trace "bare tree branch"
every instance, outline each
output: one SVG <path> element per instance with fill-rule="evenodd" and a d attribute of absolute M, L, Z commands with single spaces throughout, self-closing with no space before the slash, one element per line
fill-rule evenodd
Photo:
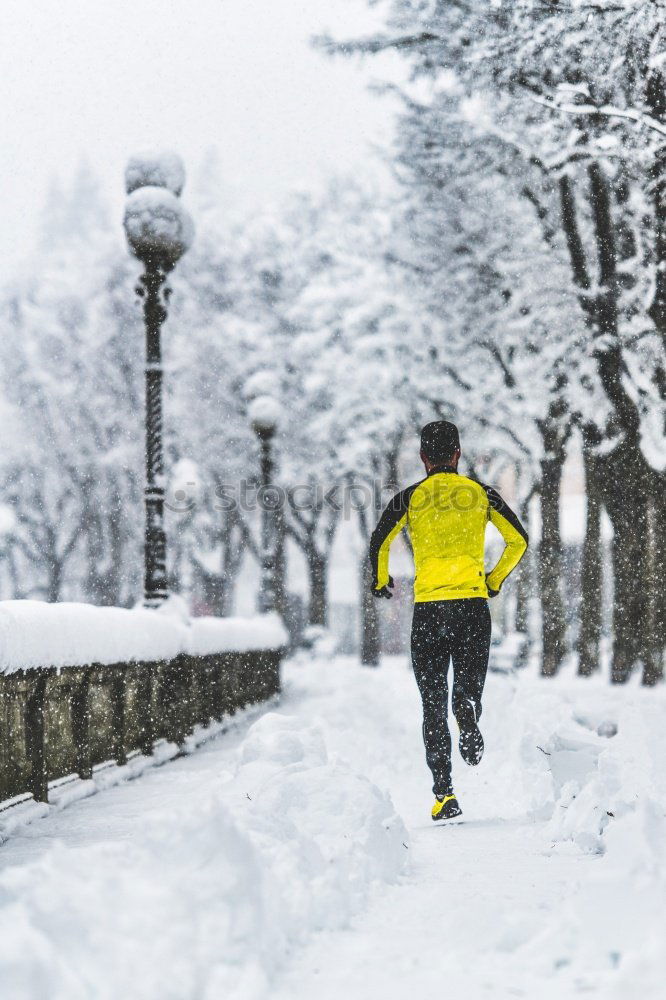
<path fill-rule="evenodd" d="M 577 116 L 597 116 L 630 120 L 651 129 L 661 135 L 666 137 L 666 125 L 644 112 L 633 109 L 624 109 L 609 105 L 558 103 L 553 100 L 532 93 L 528 95 L 530 100 L 537 104 L 559 113 Z"/>
<path fill-rule="evenodd" d="M 401 36 L 392 38 L 384 35 L 377 35 L 356 40 L 336 41 L 329 35 L 322 35 L 316 36 L 311 40 L 315 46 L 330 54 L 340 54 L 349 55 L 357 53 L 372 54 L 391 49 L 408 49 L 443 41 L 443 36 L 424 31 L 418 34 Z"/>

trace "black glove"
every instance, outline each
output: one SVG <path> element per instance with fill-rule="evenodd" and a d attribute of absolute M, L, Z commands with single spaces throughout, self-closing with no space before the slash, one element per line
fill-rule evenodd
<path fill-rule="evenodd" d="M 499 594 L 499 590 L 495 590 L 490 587 L 487 582 L 487 575 L 486 578 L 486 584 L 488 592 L 488 596 L 489 598 L 493 598 L 497 596 Z"/>
<path fill-rule="evenodd" d="M 391 599 L 393 596 L 390 589 L 394 587 L 394 583 L 393 578 L 389 576 L 388 584 L 380 589 L 376 589 L 377 580 L 374 578 L 372 585 L 372 592 L 375 597 Z"/>

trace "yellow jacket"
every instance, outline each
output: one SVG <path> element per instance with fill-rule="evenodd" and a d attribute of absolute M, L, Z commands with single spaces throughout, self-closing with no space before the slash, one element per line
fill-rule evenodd
<path fill-rule="evenodd" d="M 447 467 L 433 469 L 425 479 L 409 487 L 393 497 L 384 511 L 371 538 L 370 556 L 374 577 L 373 587 L 379 591 L 389 583 L 388 563 L 390 544 L 403 528 L 407 527 L 413 551 L 415 566 L 414 601 L 421 602 L 463 598 L 487 597 L 499 591 L 504 580 L 520 561 L 528 545 L 528 536 L 518 518 L 494 489 L 467 478 Z M 485 531 L 488 521 L 494 524 L 507 544 L 496 566 L 486 575 L 484 564 Z"/>

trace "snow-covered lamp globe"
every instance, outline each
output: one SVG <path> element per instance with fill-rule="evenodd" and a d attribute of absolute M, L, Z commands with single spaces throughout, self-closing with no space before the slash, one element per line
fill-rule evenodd
<path fill-rule="evenodd" d="M 273 436 L 277 429 L 280 417 L 280 407 L 278 403 L 271 395 L 261 395 L 251 400 L 248 409 L 248 413 L 253 431 L 260 438 L 269 438 Z"/>
<path fill-rule="evenodd" d="M 277 394 L 279 390 L 279 383 L 275 372 L 268 368 L 263 368 L 256 371 L 246 379 L 243 389 L 243 395 L 246 401 L 250 401 L 261 396 L 273 396 Z"/>
<path fill-rule="evenodd" d="M 128 196 L 125 209 L 124 224 L 127 240 L 134 255 L 144 263 L 154 260 L 159 263 L 167 270 L 171 270 L 191 245 L 193 237 L 193 221 L 176 196 L 164 188 L 156 187 L 144 187 L 136 190 Z"/>
<path fill-rule="evenodd" d="M 194 227 L 191 217 L 180 201 L 179 196 L 184 185 L 185 174 L 182 162 L 174 153 L 160 155 L 152 154 L 130 159 L 125 174 L 125 183 L 127 194 L 124 219 L 124 227 L 128 243 L 134 255 L 144 263 L 153 263 L 167 271 L 171 270 L 191 245 L 194 233 Z"/>

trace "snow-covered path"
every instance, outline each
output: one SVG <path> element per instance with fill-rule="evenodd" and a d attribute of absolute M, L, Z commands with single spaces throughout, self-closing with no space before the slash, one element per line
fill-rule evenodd
<path fill-rule="evenodd" d="M 479 769 L 468 769 L 456 758 L 455 784 L 465 813 L 461 824 L 433 825 L 429 817 L 431 798 L 421 745 L 418 695 L 405 660 L 389 660 L 376 672 L 343 660 L 288 663 L 282 702 L 256 721 L 248 718 L 187 756 L 41 819 L 13 835 L 0 849 L 0 996 L 20 1000 L 260 1000 L 407 998 L 425 993 L 474 997 L 634 996 L 658 996 L 664 973 L 664 863 L 663 693 L 610 689 L 601 683 L 490 675 L 485 701 L 486 756 Z"/>
<path fill-rule="evenodd" d="M 512 725 L 511 718 L 500 747 L 487 738 L 488 749 L 482 766 L 472 772 L 456 757 L 455 786 L 465 813 L 460 822 L 434 825 L 428 815 L 432 800 L 421 740 L 418 693 L 405 663 L 399 660 L 387 663 L 382 672 L 359 677 L 363 695 L 344 700 L 335 697 L 336 678 L 309 696 L 324 720 L 328 743 L 355 761 L 379 787 L 387 787 L 410 833 L 406 871 L 397 884 L 377 890 L 367 910 L 342 932 L 320 935 L 290 966 L 274 994 L 275 1000 L 360 998 L 373 997 L 400 1000 L 437 993 L 468 998 L 478 996 L 549 996 L 541 968 L 523 968 L 523 958 L 512 961 L 516 952 L 562 904 L 595 858 L 577 851 L 554 854 L 544 833 L 544 822 L 523 815 L 521 792 L 507 785 L 506 761 L 503 781 L 496 776 Z M 513 684 L 506 676 L 490 676 L 487 691 L 487 717 L 492 715 L 494 697 L 505 701 Z M 562 982 L 552 982 L 552 997 L 562 996 Z"/>

